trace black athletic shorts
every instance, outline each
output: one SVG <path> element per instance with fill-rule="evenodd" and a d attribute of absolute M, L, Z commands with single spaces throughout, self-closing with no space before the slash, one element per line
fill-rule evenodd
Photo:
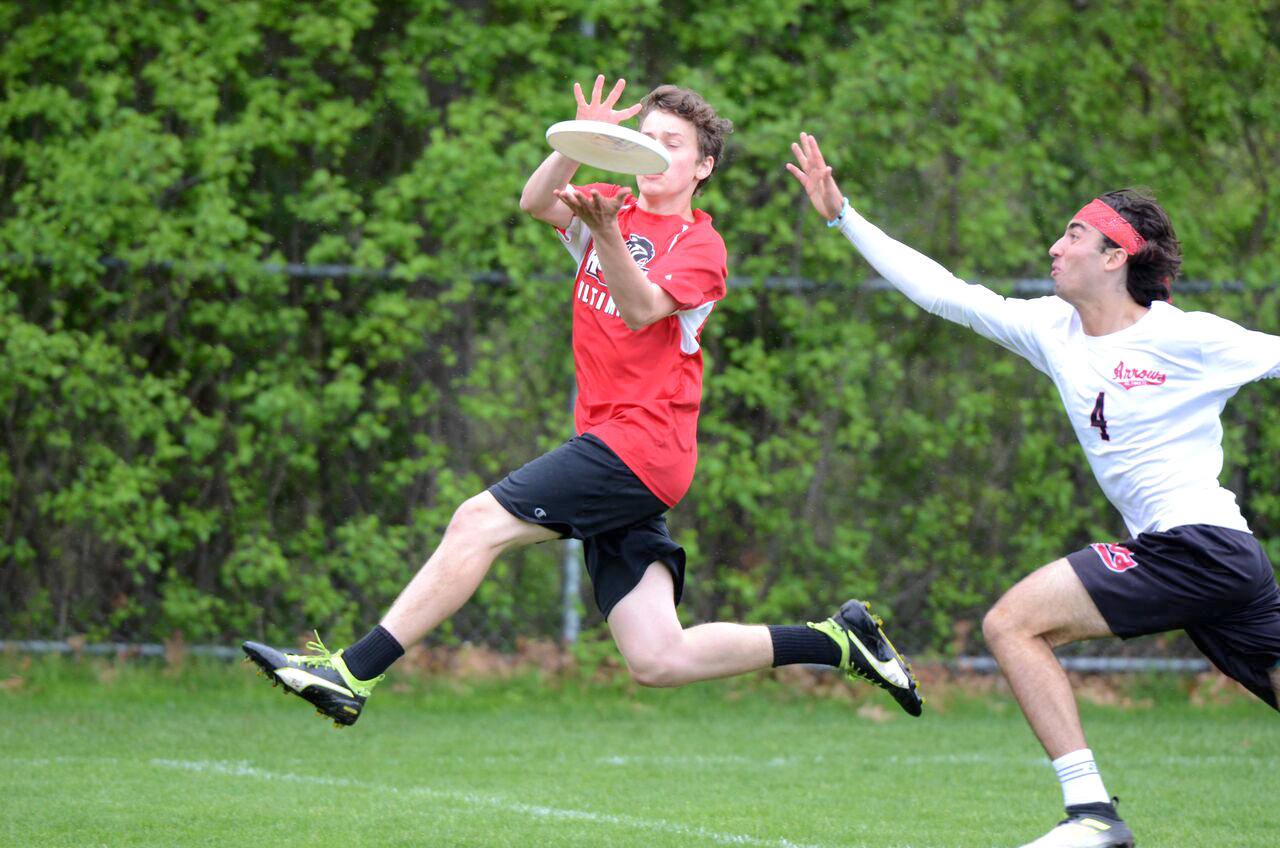
<path fill-rule="evenodd" d="M 586 433 L 533 460 L 489 488 L 490 492 L 514 517 L 558 531 L 562 537 L 582 539 L 587 570 L 591 579 L 597 605 L 606 619 L 615 605 L 637 585 L 650 564 L 656 561 L 664 563 L 673 575 L 675 604 L 680 602 L 684 585 L 685 551 L 671 538 L 663 515 L 667 508 L 599 438 Z"/>
<path fill-rule="evenodd" d="M 1198 648 L 1224 673 L 1239 681 L 1274 708 L 1279 709 L 1269 675 L 1280 659 L 1280 594 L 1274 570 L 1256 538 L 1246 532 L 1211 525 L 1198 524 L 1174 527 L 1165 532 L 1146 532 L 1119 544 L 1093 544 L 1066 557 L 1115 635 L 1126 638 L 1184 628 Z"/>

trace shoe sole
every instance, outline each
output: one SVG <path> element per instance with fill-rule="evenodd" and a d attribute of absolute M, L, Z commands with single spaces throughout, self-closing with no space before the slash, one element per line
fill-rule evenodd
<path fill-rule="evenodd" d="M 242 647 L 247 659 L 258 667 L 258 673 L 271 680 L 273 687 L 280 685 L 285 693 L 302 698 L 317 708 L 317 714 L 332 720 L 336 727 L 344 727 L 353 725 L 359 717 L 362 705 L 335 692 L 319 687 L 309 686 L 300 691 L 296 690 L 276 673 L 277 661 L 263 652 L 268 651 L 282 658 L 282 654 L 275 649 L 252 642 L 244 642 Z"/>
<path fill-rule="evenodd" d="M 895 648 L 876 619 L 870 612 L 870 604 L 854 599 L 846 602 L 835 616 L 836 621 L 870 650 L 872 644 L 867 640 L 874 639 L 887 648 L 892 657 L 877 656 L 880 660 L 886 662 L 891 658 L 896 660 L 907 675 L 909 686 L 905 688 L 896 685 L 879 675 L 882 681 L 878 685 L 887 690 L 908 714 L 917 717 L 921 716 L 924 702 L 919 695 L 919 685 L 908 659 Z M 851 663 L 853 649 L 851 645 Z"/>

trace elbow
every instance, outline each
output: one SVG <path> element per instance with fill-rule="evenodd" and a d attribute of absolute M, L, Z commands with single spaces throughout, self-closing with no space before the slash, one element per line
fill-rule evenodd
<path fill-rule="evenodd" d="M 523 187 L 519 202 L 519 207 L 522 212 L 540 220 L 557 201 L 553 195 L 538 191 L 533 185 L 533 179 Z"/>
<path fill-rule="evenodd" d="M 638 296 L 633 293 L 624 303 L 617 303 L 619 316 L 631 332 L 639 331 L 673 314 L 679 308 L 674 300 L 658 286 L 649 281 L 647 290 L 642 289 Z"/>
<path fill-rule="evenodd" d="M 619 309 L 618 313 L 625 325 L 630 331 L 635 332 L 642 330 L 666 316 L 655 312 L 648 312 L 632 309 L 625 310 Z"/>

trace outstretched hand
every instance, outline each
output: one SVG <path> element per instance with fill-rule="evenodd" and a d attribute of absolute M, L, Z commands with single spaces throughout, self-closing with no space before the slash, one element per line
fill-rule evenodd
<path fill-rule="evenodd" d="M 638 103 L 621 110 L 614 110 L 614 106 L 619 99 L 627 82 L 620 78 L 616 82 L 607 97 L 601 100 L 605 78 L 601 73 L 596 79 L 592 91 L 590 103 L 585 99 L 581 85 L 575 81 L 574 92 L 577 103 L 576 120 L 594 120 L 617 124 L 632 117 L 640 111 L 642 104 Z"/>
<path fill-rule="evenodd" d="M 801 132 L 799 143 L 792 143 L 791 148 L 798 164 L 786 163 L 786 168 L 801 183 L 815 209 L 828 221 L 833 220 L 840 212 L 843 207 L 844 197 L 834 180 L 832 168 L 826 164 L 816 139 L 811 135 Z"/>
<path fill-rule="evenodd" d="M 554 192 L 555 196 L 568 207 L 572 214 L 584 222 L 593 233 L 608 225 L 616 226 L 617 216 L 631 194 L 630 188 L 623 187 L 612 197 L 605 197 L 593 188 L 589 195 L 570 186 Z"/>

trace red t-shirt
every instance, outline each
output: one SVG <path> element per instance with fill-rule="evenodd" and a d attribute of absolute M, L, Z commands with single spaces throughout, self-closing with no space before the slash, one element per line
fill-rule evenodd
<path fill-rule="evenodd" d="M 577 217 L 560 233 L 563 243 L 579 263 L 573 291 L 573 348 L 578 388 L 575 421 L 578 434 L 591 433 L 602 440 L 661 501 L 673 507 L 689 489 L 697 459 L 696 434 L 703 368 L 698 336 L 713 307 L 726 293 L 726 249 L 708 214 L 695 209 L 693 223 L 677 215 L 656 215 L 640 210 L 634 197 L 618 213 L 619 228 L 630 253 L 651 282 L 663 288 L 678 304 L 676 312 L 638 331 L 629 330 L 618 313 L 597 260 L 590 231 Z M 593 184 L 580 188 L 613 197 L 619 190 L 617 185 Z"/>

